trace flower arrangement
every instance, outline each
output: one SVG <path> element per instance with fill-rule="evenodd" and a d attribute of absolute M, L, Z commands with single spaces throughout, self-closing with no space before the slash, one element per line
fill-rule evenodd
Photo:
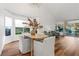
<path fill-rule="evenodd" d="M 40 23 L 38 23 L 36 19 L 30 20 L 32 19 L 28 18 L 29 23 L 24 22 L 23 24 L 27 24 L 32 27 L 31 35 L 32 34 L 38 33 L 37 32 L 37 30 L 40 26 L 39 27 Z"/>

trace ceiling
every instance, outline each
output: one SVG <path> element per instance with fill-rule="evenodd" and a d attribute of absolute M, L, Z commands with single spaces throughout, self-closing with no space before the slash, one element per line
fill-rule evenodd
<path fill-rule="evenodd" d="M 58 19 L 61 20 L 66 19 L 66 20 L 79 19 L 79 4 L 77 3 L 58 3 L 60 4 L 56 3 L 58 4 L 48 4 L 48 8 L 54 17 L 54 18 L 58 20 Z"/>
<path fill-rule="evenodd" d="M 29 16 L 31 16 L 31 13 L 35 13 L 36 14 L 34 15 L 38 15 L 36 13 L 40 12 L 38 11 L 40 10 L 44 9 L 42 10 L 47 10 L 50 15 L 52 15 L 52 17 L 56 20 L 62 20 L 60 21 L 65 20 L 79 19 L 79 4 L 77 3 L 46 3 L 42 4 L 41 2 L 41 4 L 37 4 L 31 3 L 32 4 L 28 3 L 15 3 L 17 4 L 14 3 L 10 4 L 12 3 L 6 4 L 2 4 L 4 3 L 0 4 L 0 14 L 1 12 L 8 13 L 20 16 L 24 17 Z"/>

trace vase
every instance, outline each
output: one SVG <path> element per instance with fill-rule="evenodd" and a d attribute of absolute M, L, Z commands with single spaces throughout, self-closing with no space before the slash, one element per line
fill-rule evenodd
<path fill-rule="evenodd" d="M 34 28 L 31 32 L 31 35 L 35 35 L 36 34 L 36 30 Z"/>

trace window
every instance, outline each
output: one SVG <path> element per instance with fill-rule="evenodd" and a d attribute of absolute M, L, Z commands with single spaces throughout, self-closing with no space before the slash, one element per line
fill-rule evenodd
<path fill-rule="evenodd" d="M 22 23 L 25 22 L 24 20 L 16 19 L 15 20 L 15 27 L 23 27 L 26 26 Z"/>
<path fill-rule="evenodd" d="M 10 36 L 11 35 L 11 31 L 12 23 L 12 18 L 8 17 L 5 17 L 5 36 Z"/>
<path fill-rule="evenodd" d="M 25 32 L 30 32 L 30 28 L 27 28 L 25 27 L 26 25 L 22 23 L 25 22 L 25 20 L 17 19 L 15 19 L 15 34 L 17 35 L 21 34 Z"/>

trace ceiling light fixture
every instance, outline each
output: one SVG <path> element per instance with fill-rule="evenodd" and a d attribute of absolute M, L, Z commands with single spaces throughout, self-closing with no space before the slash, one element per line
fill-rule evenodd
<path fill-rule="evenodd" d="M 31 3 L 29 4 L 31 7 L 38 8 L 39 8 L 41 4 L 39 3 Z"/>

